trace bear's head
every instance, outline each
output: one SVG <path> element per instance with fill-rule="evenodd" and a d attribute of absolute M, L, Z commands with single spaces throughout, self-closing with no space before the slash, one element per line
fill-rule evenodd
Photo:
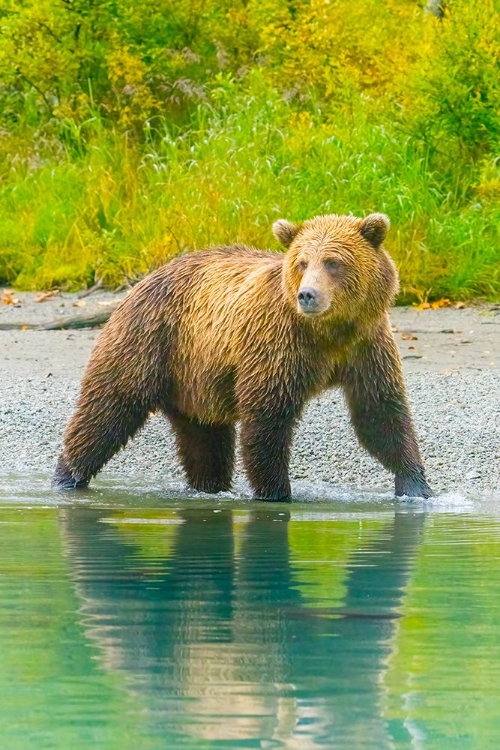
<path fill-rule="evenodd" d="M 299 315 L 312 319 L 354 320 L 379 314 L 391 304 L 398 289 L 398 276 L 393 262 L 381 245 L 390 226 L 389 220 L 384 214 L 374 213 L 363 219 L 349 216 L 329 215 L 316 217 L 297 225 L 285 220 L 279 220 L 273 224 L 273 231 L 276 237 L 287 249 L 284 261 L 283 280 L 286 297 Z"/>

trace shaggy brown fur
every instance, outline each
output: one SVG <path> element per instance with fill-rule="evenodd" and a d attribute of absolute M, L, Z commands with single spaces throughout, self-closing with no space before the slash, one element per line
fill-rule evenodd
<path fill-rule="evenodd" d="M 144 423 L 149 413 L 161 409 L 171 422 L 187 479 L 197 490 L 216 492 L 230 488 L 234 459 L 235 423 L 240 420 L 243 461 L 256 498 L 268 500 L 289 500 L 288 462 L 293 431 L 308 399 L 333 386 L 343 387 L 358 440 L 396 476 L 396 495 L 431 495 L 426 482 L 404 390 L 399 357 L 386 314 L 397 290 L 397 275 L 393 262 L 381 246 L 390 222 L 385 216 L 375 213 L 364 220 L 334 215 L 313 218 L 299 226 L 283 221 L 275 222 L 274 233 L 289 250 L 283 255 L 241 246 L 225 247 L 184 255 L 151 274 L 138 284 L 109 321 L 94 350 L 83 381 L 77 409 L 65 433 L 64 446 L 54 477 L 55 486 L 67 488 L 84 486 Z"/>

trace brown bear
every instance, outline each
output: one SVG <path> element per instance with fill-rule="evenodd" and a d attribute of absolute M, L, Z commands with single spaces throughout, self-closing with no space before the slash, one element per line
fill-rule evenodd
<path fill-rule="evenodd" d="M 142 280 L 113 314 L 94 349 L 84 377 L 76 411 L 67 428 L 54 479 L 55 487 L 68 488 L 83 487 L 141 426 L 151 412 L 160 410 L 167 416 L 176 436 L 178 451 L 188 482 L 197 490 L 213 493 L 230 489 L 234 463 L 236 421 L 241 423 L 242 460 L 256 499 L 278 501 L 291 499 L 288 466 L 293 431 L 308 400 L 332 386 L 342 386 L 359 442 L 395 476 L 395 495 L 430 496 L 407 402 L 397 348 L 392 335 L 387 312 L 397 291 L 398 279 L 394 264 L 382 246 L 390 222 L 384 214 L 373 214 L 364 219 L 337 215 L 319 216 L 298 225 L 281 219 L 273 225 L 274 234 L 288 250 L 284 253 L 267 252 L 244 246 L 219 247 L 180 256 Z"/>

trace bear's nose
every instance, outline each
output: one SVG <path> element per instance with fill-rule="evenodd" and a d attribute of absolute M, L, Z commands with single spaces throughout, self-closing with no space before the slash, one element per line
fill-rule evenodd
<path fill-rule="evenodd" d="M 317 291 L 310 287 L 304 287 L 299 290 L 298 295 L 298 302 L 302 308 L 309 308 L 314 306 L 316 302 L 317 298 Z"/>

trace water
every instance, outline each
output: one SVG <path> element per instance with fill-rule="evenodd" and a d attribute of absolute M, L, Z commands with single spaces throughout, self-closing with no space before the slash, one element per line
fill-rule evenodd
<path fill-rule="evenodd" d="M 0 492 L 0 747 L 7 750 L 80 749 L 160 750 L 234 748 L 456 749 L 499 748 L 500 737 L 500 519 L 494 497 L 471 500 L 454 494 L 428 502 L 396 502 L 382 493 L 347 493 L 323 486 L 301 487 L 298 502 L 285 506 L 254 503 L 240 497 L 187 497 L 180 491 L 144 491 L 101 481 L 98 489 L 75 497 L 52 494 L 41 477 L 4 480 Z"/>

